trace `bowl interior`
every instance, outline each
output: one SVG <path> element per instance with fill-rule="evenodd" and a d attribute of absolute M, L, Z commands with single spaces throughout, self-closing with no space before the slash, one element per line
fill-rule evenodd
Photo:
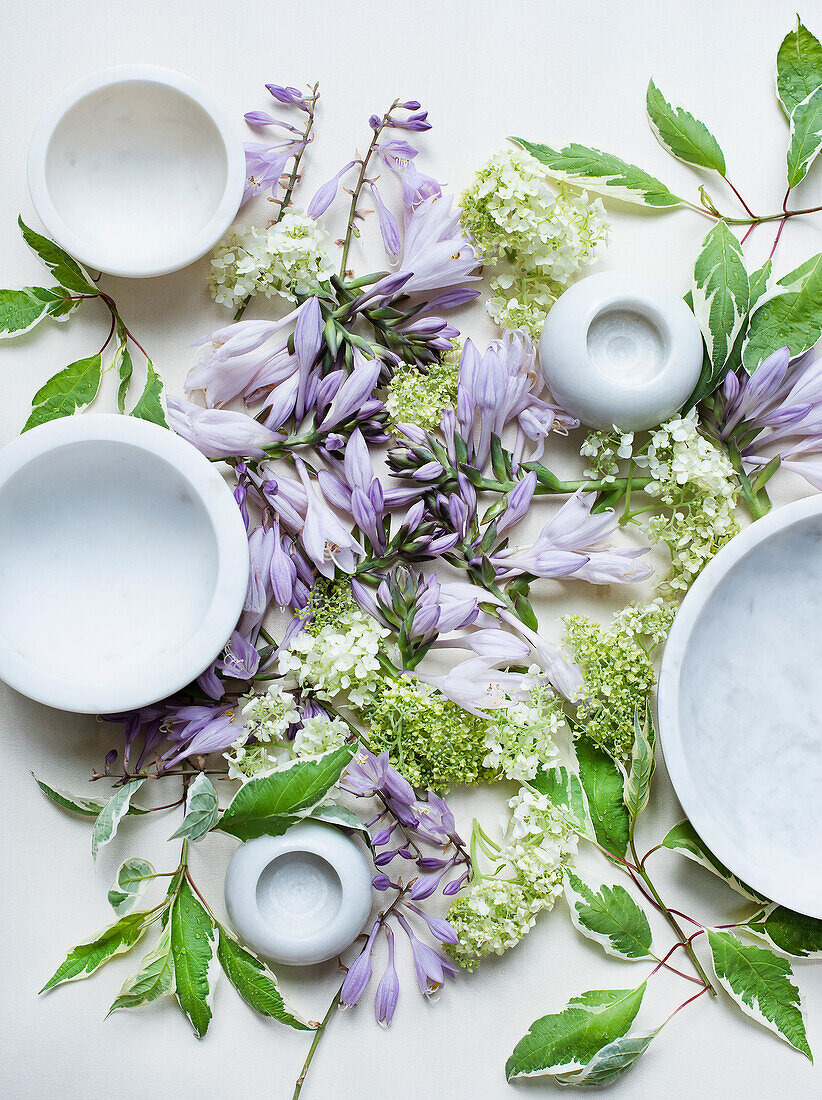
<path fill-rule="evenodd" d="M 214 119 L 189 95 L 165 83 L 135 79 L 111 83 L 86 94 L 61 117 L 51 137 L 45 156 L 45 184 L 55 211 L 72 233 L 86 245 L 86 251 L 105 256 L 126 256 L 132 269 L 162 269 L 170 252 L 181 249 L 205 228 L 218 210 L 228 182 L 229 168 L 225 145 Z"/>
<path fill-rule="evenodd" d="M 295 850 L 277 855 L 263 870 L 257 883 L 256 896 L 257 905 L 264 920 L 294 940 L 313 939 L 324 934 L 337 918 L 342 902 L 342 883 L 333 865 L 321 855 L 309 851 Z"/>
<path fill-rule="evenodd" d="M 35 457 L 15 472 L 0 490 L 0 638 L 35 681 L 69 683 L 74 691 L 94 697 L 133 694 L 169 665 L 200 627 L 209 610 L 218 580 L 218 547 L 214 528 L 202 501 L 175 466 L 148 451 L 128 443 L 106 440 L 88 440 L 68 443 Z"/>
<path fill-rule="evenodd" d="M 694 620 L 682 657 L 677 698 L 679 751 L 672 753 L 673 775 L 681 766 L 687 774 L 681 796 L 687 812 L 709 846 L 738 876 L 758 890 L 800 910 L 822 916 L 822 883 L 819 878 L 819 853 L 822 848 L 822 816 L 819 812 L 819 793 L 822 788 L 822 630 L 822 515 L 806 516 L 757 543 L 734 564 L 714 588 Z"/>

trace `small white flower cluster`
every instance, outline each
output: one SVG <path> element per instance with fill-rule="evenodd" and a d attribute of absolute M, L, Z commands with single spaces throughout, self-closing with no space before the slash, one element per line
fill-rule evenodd
<path fill-rule="evenodd" d="M 221 241 L 214 252 L 209 280 L 213 296 L 218 303 L 234 308 L 248 297 L 261 293 L 270 298 L 278 294 L 291 301 L 315 292 L 328 280 L 335 270 L 330 258 L 331 238 L 316 220 L 290 207 L 280 221 L 262 229 L 252 226 L 244 230 L 231 233 Z"/>
<path fill-rule="evenodd" d="M 462 221 L 488 263 L 500 263 L 501 269 L 491 284 L 487 309 L 494 320 L 508 329 L 524 328 L 537 336 L 548 310 L 576 272 L 593 260 L 598 245 L 607 239 L 609 228 L 601 200 L 556 184 L 537 159 L 523 150 L 512 146 L 496 153 L 476 174 L 472 185 L 461 195 Z"/>
<path fill-rule="evenodd" d="M 551 909 L 563 889 L 562 878 L 563 867 L 571 862 L 577 851 L 577 837 L 547 797 L 528 787 L 524 787 L 508 802 L 512 812 L 497 867 L 489 874 L 478 875 L 471 887 L 454 900 L 447 915 L 458 936 L 458 943 L 448 950 L 462 966 L 472 970 L 484 956 L 503 953 L 517 943 L 533 927 L 540 912 Z"/>
<path fill-rule="evenodd" d="M 646 643 L 646 648 L 651 650 L 665 641 L 670 630 L 676 611 L 676 605 L 664 602 L 661 597 L 657 597 L 647 605 L 632 604 L 614 614 L 610 630 L 628 635 L 641 642 Z"/>
<path fill-rule="evenodd" d="M 345 742 L 349 732 L 349 727 L 343 720 L 337 717 L 330 718 L 321 714 L 316 716 L 304 719 L 301 727 L 296 733 L 293 746 L 294 754 L 300 757 L 319 756 L 331 750 L 341 747 Z"/>
<path fill-rule="evenodd" d="M 565 721 L 559 698 L 541 683 L 533 688 L 527 701 L 512 702 L 495 712 L 493 724 L 489 726 L 486 738 L 487 753 L 482 766 L 502 773 L 507 779 L 523 782 L 533 779 L 541 768 L 551 762 L 558 753 L 555 738 Z"/>
<path fill-rule="evenodd" d="M 245 723 L 238 737 L 224 755 L 229 767 L 229 777 L 233 779 L 246 779 L 275 769 L 282 760 L 286 733 L 290 726 L 301 719 L 293 695 L 278 684 L 272 684 L 264 694 L 248 696 L 241 712 Z"/>
<path fill-rule="evenodd" d="M 696 409 L 684 416 L 667 422 L 651 435 L 651 441 L 645 452 L 634 456 L 636 467 L 645 468 L 653 480 L 644 491 L 674 511 L 669 515 L 654 516 L 647 524 L 653 541 L 665 543 L 671 552 L 672 566 L 669 576 L 660 588 L 664 596 L 685 592 L 705 565 L 739 530 L 735 510 L 739 486 L 732 465 L 724 452 L 699 433 Z"/>
<path fill-rule="evenodd" d="M 278 670 L 283 675 L 294 674 L 300 686 L 309 685 L 320 698 L 332 699 L 344 691 L 352 705 L 364 706 L 372 702 L 381 679 L 381 669 L 378 654 L 384 639 L 390 632 L 369 615 L 358 610 L 347 612 L 336 625 L 326 624 L 316 633 L 303 629 L 292 638 L 288 649 L 280 654 Z"/>
<path fill-rule="evenodd" d="M 619 460 L 632 457 L 634 432 L 623 433 L 616 429 L 611 432 L 596 431 L 589 433 L 580 448 L 580 456 L 590 460 L 588 466 L 583 473 L 583 477 L 595 480 L 601 480 L 612 484 L 619 472 Z"/>

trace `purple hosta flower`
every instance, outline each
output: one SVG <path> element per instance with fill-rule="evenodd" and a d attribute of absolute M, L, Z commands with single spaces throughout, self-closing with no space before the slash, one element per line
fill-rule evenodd
<path fill-rule="evenodd" d="M 414 132 L 424 132 L 432 128 L 432 124 L 427 121 L 428 112 L 416 110 L 405 118 L 397 118 L 392 115 L 387 119 L 386 124 L 391 127 L 402 129 Z"/>
<path fill-rule="evenodd" d="M 281 607 L 289 606 L 293 599 L 295 584 L 297 580 L 297 565 L 293 556 L 284 549 L 280 531 L 279 523 L 275 523 L 272 530 L 273 536 L 273 547 L 270 560 L 269 575 L 273 599 Z"/>
<path fill-rule="evenodd" d="M 103 715 L 103 720 L 110 722 L 122 722 L 124 726 L 124 751 L 123 760 L 124 768 L 128 769 L 133 748 L 138 738 L 142 736 L 142 747 L 135 766 L 136 771 L 140 770 L 149 752 L 166 739 L 162 724 L 168 710 L 163 702 L 149 705 L 140 709 L 122 713 Z"/>
<path fill-rule="evenodd" d="M 392 138 L 381 142 L 377 145 L 376 150 L 379 157 L 389 168 L 396 172 L 402 172 L 418 154 L 418 150 L 405 140 Z"/>
<path fill-rule="evenodd" d="M 497 534 L 501 535 L 504 531 L 518 524 L 527 514 L 530 509 L 537 483 L 537 477 L 535 471 L 530 471 L 521 478 L 510 492 L 506 495 L 506 509 L 497 521 Z"/>
<path fill-rule="evenodd" d="M 399 980 L 394 961 L 394 935 L 392 929 L 386 925 L 385 929 L 388 945 L 388 957 L 386 967 L 377 989 L 374 1002 L 375 1016 L 380 1026 L 389 1027 L 392 1021 L 399 995 Z"/>
<path fill-rule="evenodd" d="M 521 636 L 529 644 L 546 675 L 548 682 L 569 701 L 578 701 L 583 685 L 583 677 L 580 668 L 564 656 L 559 646 L 549 641 L 521 622 L 516 615 L 505 608 L 500 608 L 498 612 L 500 618 Z"/>
<path fill-rule="evenodd" d="M 295 134 L 301 135 L 301 132 L 294 126 L 282 120 L 276 119 L 266 112 L 258 111 L 252 111 L 244 114 L 244 119 L 250 126 L 259 127 L 263 127 L 276 126 L 290 131 Z"/>
<path fill-rule="evenodd" d="M 245 143 L 246 169 L 246 183 L 242 204 L 248 202 L 250 198 L 266 190 L 276 188 L 289 160 L 307 145 L 305 140 L 288 139 L 271 146 L 259 143 Z"/>
<path fill-rule="evenodd" d="M 202 673 L 197 678 L 196 683 L 205 694 L 216 701 L 222 699 L 225 693 L 224 685 L 217 674 L 217 662 L 215 661 Z"/>
<path fill-rule="evenodd" d="M 419 346 L 421 350 L 439 352 L 450 351 L 453 347 L 453 341 L 460 335 L 459 330 L 440 317 L 415 315 L 411 319 L 401 322 L 395 326 L 395 333 L 403 335 L 412 347 Z"/>
<path fill-rule="evenodd" d="M 255 646 L 245 639 L 239 632 L 235 631 L 226 646 L 224 654 L 219 666 L 228 677 L 241 680 L 249 680 L 259 669 L 259 654 Z"/>
<path fill-rule="evenodd" d="M 437 688 L 445 695 L 471 713 L 486 717 L 486 711 L 507 706 L 510 698 L 517 700 L 525 700 L 535 683 L 534 676 L 502 671 L 493 666 L 507 661 L 505 657 L 494 660 L 479 656 L 474 656 L 460 663 L 445 674 L 437 675 L 418 673 L 418 678 Z"/>
<path fill-rule="evenodd" d="M 416 905 L 406 902 L 406 907 L 424 920 L 432 934 L 439 942 L 454 944 L 458 943 L 458 936 L 451 924 L 443 918 L 428 914 Z"/>
<path fill-rule="evenodd" d="M 357 558 L 354 552 L 363 553 L 362 548 L 342 522 L 315 491 L 302 460 L 295 459 L 298 471 L 307 499 L 307 507 L 304 524 L 300 533 L 300 539 L 305 553 L 324 577 L 333 578 L 336 566 L 348 574 L 353 573 Z"/>
<path fill-rule="evenodd" d="M 391 258 L 398 256 L 401 250 L 399 226 L 393 214 L 384 203 L 375 182 L 371 181 L 369 185 L 376 205 L 380 230 L 386 251 Z"/>
<path fill-rule="evenodd" d="M 319 426 L 321 430 L 328 430 L 350 419 L 356 414 L 358 418 L 366 419 L 373 412 L 378 411 L 370 408 L 369 400 L 379 378 L 382 365 L 379 359 L 366 359 L 356 347 L 353 352 L 353 369 L 341 386 Z M 382 408 L 382 402 L 377 402 L 378 407 Z"/>
<path fill-rule="evenodd" d="M 449 287 L 479 278 L 472 274 L 480 263 L 478 255 L 463 232 L 458 213 L 453 210 L 452 199 L 434 193 L 406 211 L 403 253 L 399 265 L 400 272 L 413 272 L 404 285 L 404 293 L 413 294 Z"/>
<path fill-rule="evenodd" d="M 234 710 L 223 705 L 190 705 L 192 706 L 169 707 L 163 722 L 163 731 L 173 746 L 163 755 L 164 768 L 168 769 L 192 755 L 206 755 L 227 749 L 237 738 L 243 723 L 238 721 Z"/>
<path fill-rule="evenodd" d="M 249 535 L 249 579 L 243 611 L 237 626 L 237 632 L 252 644 L 256 639 L 272 597 L 272 590 L 270 577 L 272 557 L 275 546 L 275 532 L 271 529 L 261 525 Z"/>
<path fill-rule="evenodd" d="M 424 995 L 429 996 L 437 992 L 444 983 L 446 976 L 455 976 L 458 972 L 458 967 L 418 938 L 405 918 L 398 911 L 397 919 L 410 941 L 416 976 L 421 991 Z"/>
<path fill-rule="evenodd" d="M 279 441 L 276 434 L 246 414 L 223 409 L 204 409 L 183 398 L 168 394 L 167 403 L 169 426 L 208 458 L 217 459 L 232 457 L 249 458 L 265 458 L 265 448 Z"/>
<path fill-rule="evenodd" d="M 366 989 L 372 974 L 372 957 L 374 942 L 382 924 L 382 919 L 380 916 L 374 923 L 363 951 L 349 968 L 340 993 L 340 1007 L 345 1008 L 352 1007 L 358 1003 Z"/>
<path fill-rule="evenodd" d="M 592 515 L 591 510 L 596 494 L 577 492 L 543 528 L 534 543 L 526 547 L 506 549 L 493 554 L 490 559 L 502 580 L 525 573 L 547 578 L 572 575 L 595 584 L 630 583 L 646 579 L 651 573 L 651 568 L 636 561 L 649 548 L 621 549 L 610 547 L 604 540 L 617 529 L 618 524 L 611 510 L 599 515 Z"/>
<path fill-rule="evenodd" d="M 350 161 L 316 191 L 306 211 L 309 217 L 318 218 L 327 210 L 337 195 L 340 179 L 355 165 L 356 161 Z"/>
<path fill-rule="evenodd" d="M 304 110 L 308 110 L 308 99 L 299 89 L 289 86 L 281 86 L 274 84 L 266 84 L 265 86 L 268 91 L 278 102 L 289 105 L 292 105 Z"/>

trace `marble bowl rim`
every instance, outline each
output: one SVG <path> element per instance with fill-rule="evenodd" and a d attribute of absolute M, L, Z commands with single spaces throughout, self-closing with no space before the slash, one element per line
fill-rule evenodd
<path fill-rule="evenodd" d="M 807 888 L 802 879 L 786 879 L 778 867 L 763 866 L 760 853 L 746 850 L 730 840 L 705 803 L 691 776 L 682 742 L 679 715 L 680 674 L 692 633 L 703 611 L 714 593 L 739 562 L 770 538 L 812 518 L 822 517 L 822 496 L 812 495 L 776 508 L 741 531 L 707 564 L 683 599 L 668 637 L 660 668 L 657 708 L 659 740 L 670 781 L 689 821 L 715 857 L 748 886 L 773 901 L 806 915 L 822 919 L 822 883 Z"/>
<path fill-rule="evenodd" d="M 91 269 L 119 277 L 144 278 L 160 276 L 182 269 L 205 255 L 220 239 L 232 224 L 241 204 L 246 178 L 245 155 L 242 138 L 223 105 L 195 80 L 184 73 L 159 65 L 132 63 L 106 67 L 86 75 L 62 91 L 46 108 L 35 127 L 29 146 L 27 165 L 28 188 L 35 210 L 49 235 L 74 258 Z M 117 245 L 110 249 L 85 244 L 58 211 L 53 201 L 46 165 L 50 143 L 67 114 L 86 97 L 107 87 L 136 82 L 154 84 L 180 92 L 199 106 L 215 125 L 226 157 L 226 180 L 221 198 L 211 217 L 190 240 L 169 250 L 164 261 L 148 267 L 132 263 Z"/>
<path fill-rule="evenodd" d="M 249 559 L 246 531 L 230 489 L 216 467 L 180 435 L 149 421 L 114 413 L 88 413 L 47 422 L 18 436 L 0 450 L 0 493 L 26 466 L 46 455 L 56 456 L 66 446 L 89 441 L 125 445 L 167 464 L 182 478 L 203 508 L 214 534 L 217 556 L 214 590 L 209 604 L 189 640 L 166 661 L 161 670 L 136 667 L 132 678 L 119 677 L 114 686 L 71 682 L 49 672 L 48 668 L 20 657 L 7 637 L 0 633 L 0 678 L 23 695 L 53 708 L 76 713 L 117 713 L 148 705 L 173 694 L 194 680 L 220 654 L 240 616 L 247 591 Z"/>

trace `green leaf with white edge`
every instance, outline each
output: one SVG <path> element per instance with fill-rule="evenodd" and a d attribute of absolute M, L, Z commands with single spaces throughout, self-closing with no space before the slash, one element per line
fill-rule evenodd
<path fill-rule="evenodd" d="M 127 978 L 119 994 L 111 1006 L 107 1015 L 121 1009 L 134 1008 L 150 1003 L 174 991 L 174 965 L 171 953 L 171 934 L 170 923 L 166 921 L 157 946 L 143 958 L 139 971 Z"/>
<path fill-rule="evenodd" d="M 534 1022 L 525 1036 L 520 1040 L 506 1064 L 506 1077 L 510 1081 L 516 1078 L 562 1074 L 584 1069 L 598 1052 L 625 1034 L 636 1016 L 646 988 L 643 982 L 637 989 L 593 990 L 571 999 L 562 1011 L 542 1017 Z"/>
<path fill-rule="evenodd" d="M 169 839 L 187 837 L 191 840 L 197 840 L 213 828 L 219 819 L 218 794 L 211 780 L 201 771 L 188 788 L 185 815 L 182 823 Z"/>
<path fill-rule="evenodd" d="M 568 818 L 579 831 L 590 837 L 594 835 L 593 827 L 588 815 L 585 795 L 579 777 L 562 764 L 539 771 L 530 784 L 549 798 L 552 805 L 565 811 Z"/>
<path fill-rule="evenodd" d="M 786 278 L 794 278 L 801 272 L 801 282 L 793 289 L 765 297 L 752 313 L 747 336 L 742 351 L 742 362 L 748 373 L 753 373 L 762 361 L 773 352 L 787 345 L 793 357 L 811 348 L 822 335 L 822 253 L 815 256 Z"/>
<path fill-rule="evenodd" d="M 368 831 L 363 821 L 353 811 L 341 806 L 329 804 L 316 806 L 306 815 L 306 819 L 334 825 L 346 829 L 359 831 L 368 836 Z"/>
<path fill-rule="evenodd" d="M 89 976 L 111 959 L 130 950 L 142 937 L 150 925 L 160 917 L 159 912 L 139 911 L 128 914 L 90 939 L 72 949 L 40 992 L 44 992 L 66 982 L 80 980 Z"/>
<path fill-rule="evenodd" d="M 106 803 L 98 815 L 93 828 L 91 845 L 93 858 L 96 859 L 99 848 L 109 843 L 116 835 L 119 823 L 128 812 L 131 799 L 144 782 L 144 778 L 138 778 L 127 782 L 116 790 L 114 794 Z"/>
<path fill-rule="evenodd" d="M 244 840 L 268 834 L 274 829 L 283 833 L 291 822 L 286 823 L 289 817 L 316 805 L 338 781 L 343 770 L 353 756 L 353 749 L 346 745 L 313 759 L 296 760 L 265 776 L 250 779 L 240 789 L 224 812 L 217 828 Z"/>
<path fill-rule="evenodd" d="M 513 140 L 542 163 L 553 177 L 577 187 L 622 201 L 658 209 L 669 209 L 683 205 L 684 200 L 675 195 L 660 181 L 653 176 L 609 153 L 575 143 L 558 150 L 542 144 L 536 144 L 515 136 Z"/>
<path fill-rule="evenodd" d="M 173 900 L 169 919 L 172 959 L 174 970 L 175 995 L 181 1008 L 188 1018 L 198 1038 L 202 1038 L 206 1033 L 212 1017 L 211 1001 L 217 950 L 217 931 L 210 916 L 194 893 L 187 879 L 183 877 Z"/>
<path fill-rule="evenodd" d="M 308 1022 L 289 1008 L 279 990 L 276 977 L 266 964 L 244 948 L 220 926 L 219 933 L 218 958 L 224 972 L 235 989 L 246 1003 L 261 1016 L 275 1019 L 297 1030 L 312 1030 Z"/>
<path fill-rule="evenodd" d="M 130 415 L 139 418 L 152 422 L 161 427 L 167 428 L 166 412 L 163 381 L 154 369 L 152 362 L 149 360 L 147 364 L 147 377 L 144 389 L 138 401 Z"/>
<path fill-rule="evenodd" d="M 54 242 L 31 229 L 18 216 L 18 223 L 25 241 L 41 259 L 61 286 L 76 293 L 99 296 L 99 291 L 87 273 L 80 264 Z"/>
<path fill-rule="evenodd" d="M 724 369 L 718 377 L 714 379 L 712 365 L 706 353 L 702 376 L 696 391 L 684 408 L 684 412 L 689 411 L 691 407 L 719 386 L 729 371 L 735 371 L 742 365 L 742 351 L 746 337 L 751 313 L 759 301 L 767 291 L 772 268 L 770 259 L 749 276 L 749 311 L 736 337 Z"/>
<path fill-rule="evenodd" d="M 787 34 L 778 51 L 776 65 L 776 91 L 786 115 L 789 119 L 797 106 L 822 84 L 822 45 L 812 33 L 805 27 L 797 15 L 797 24 L 795 29 Z"/>
<path fill-rule="evenodd" d="M 714 972 L 718 981 L 743 1012 L 779 1036 L 813 1062 L 806 1034 L 803 1008 L 799 990 L 794 982 L 790 963 L 767 949 L 745 945 L 728 932 L 708 930 L 707 934 L 710 947 Z"/>
<path fill-rule="evenodd" d="M 715 171 L 724 177 L 726 169 L 724 155 L 717 141 L 705 124 L 681 107 L 671 105 L 655 85 L 653 80 L 649 80 L 646 95 L 646 105 L 650 126 L 661 145 L 675 158 L 695 166 Z"/>
<path fill-rule="evenodd" d="M 651 958 L 652 935 L 648 919 L 627 891 L 620 884 L 596 886 L 575 871 L 567 867 L 564 874 L 564 890 L 571 914 L 572 923 L 582 934 L 600 945 L 607 954 L 626 960 L 634 961 Z"/>
<path fill-rule="evenodd" d="M 808 277 L 813 271 L 819 257 L 815 255 L 810 258 L 788 273 L 777 280 L 776 285 L 783 288 L 788 291 L 793 291 L 800 290 L 805 283 Z"/>
<path fill-rule="evenodd" d="M 776 905 L 771 907 L 761 919 L 749 923 L 745 927 L 756 934 L 762 936 L 778 951 L 793 957 L 822 957 L 822 920 L 794 912 L 784 907 Z"/>
<path fill-rule="evenodd" d="M 767 901 L 734 875 L 712 854 L 695 831 L 689 821 L 685 819 L 674 826 L 666 835 L 662 841 L 662 846 L 677 852 L 706 869 L 723 880 L 734 890 L 746 898 L 755 902 Z"/>
<path fill-rule="evenodd" d="M 108 900 L 117 915 L 121 916 L 133 908 L 137 901 L 144 892 L 148 884 L 155 877 L 155 870 L 151 863 L 138 857 L 132 857 L 123 862 L 118 870 L 115 880 L 115 885 L 108 891 Z"/>
<path fill-rule="evenodd" d="M 65 317 L 74 306 L 58 288 L 25 287 L 20 289 L 0 289 L 0 339 L 16 338 L 32 330 L 36 325 L 49 316 L 60 318 Z"/>
<path fill-rule="evenodd" d="M 575 742 L 580 778 L 586 797 L 590 817 L 598 843 L 609 852 L 619 857 L 624 857 L 628 846 L 630 831 L 629 815 L 623 799 L 624 775 L 612 758 L 583 735 Z"/>
<path fill-rule="evenodd" d="M 650 707 L 646 704 L 645 712 L 641 719 L 637 708 L 634 720 L 634 737 L 630 767 L 624 781 L 623 792 L 623 799 L 631 820 L 632 830 L 637 818 L 648 804 L 651 784 L 655 770 L 655 732 Z"/>
<path fill-rule="evenodd" d="M 125 401 L 133 373 L 133 364 L 128 347 L 128 335 L 122 322 L 118 319 L 116 325 L 118 344 L 111 363 L 111 369 L 117 373 L 119 380 L 117 398 L 118 411 L 125 414 Z"/>
<path fill-rule="evenodd" d="M 555 1080 L 558 1085 L 563 1086 L 569 1085 L 582 1088 L 593 1087 L 601 1087 L 612 1083 L 630 1068 L 647 1049 L 660 1030 L 659 1028 L 643 1035 L 625 1035 L 608 1044 L 595 1054 L 586 1067 L 579 1073 L 558 1076 Z"/>
<path fill-rule="evenodd" d="M 85 798 L 71 794 L 49 786 L 32 773 L 36 783 L 40 789 L 51 801 L 65 810 L 86 817 L 97 818 L 101 810 L 106 804 L 106 800 Z"/>
<path fill-rule="evenodd" d="M 790 139 L 786 160 L 788 188 L 794 188 L 802 181 L 822 148 L 822 86 L 814 91 L 794 109 L 790 121 Z"/>
<path fill-rule="evenodd" d="M 71 415 L 83 409 L 93 402 L 99 390 L 102 377 L 101 355 L 97 354 L 88 358 L 75 361 L 47 381 L 36 393 L 32 402 L 32 410 L 22 430 L 24 432 L 31 428 L 55 419 Z"/>
<path fill-rule="evenodd" d="M 735 340 L 742 327 L 749 310 L 749 282 L 741 247 L 737 238 L 721 220 L 707 233 L 695 264 L 692 285 L 692 298 L 694 314 L 702 332 L 712 365 L 710 384 L 712 390 L 721 379 Z"/>
<path fill-rule="evenodd" d="M 749 280 L 749 311 L 752 311 L 756 305 L 766 292 L 768 287 L 768 282 L 772 272 L 772 261 L 768 258 L 764 264 L 750 275 Z"/>

